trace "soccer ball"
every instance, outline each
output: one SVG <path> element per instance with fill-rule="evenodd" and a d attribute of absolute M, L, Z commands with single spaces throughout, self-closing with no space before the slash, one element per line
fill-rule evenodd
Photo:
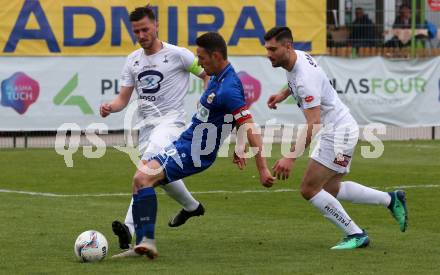
<path fill-rule="evenodd" d="M 74 245 L 74 252 L 77 258 L 81 262 L 94 262 L 102 260 L 106 255 L 108 251 L 108 243 L 104 235 L 97 231 L 93 230 L 89 230 L 80 234 L 77 238 Z"/>

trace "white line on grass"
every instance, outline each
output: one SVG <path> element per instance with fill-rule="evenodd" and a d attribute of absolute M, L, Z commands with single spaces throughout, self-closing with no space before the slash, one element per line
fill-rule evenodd
<path fill-rule="evenodd" d="M 131 196 L 131 193 L 110 193 L 88 194 L 61 194 L 42 192 L 37 192 L 14 190 L 4 189 L 0 189 L 0 193 L 7 193 L 29 195 L 33 196 L 52 197 L 103 197 L 126 196 Z M 232 191 L 222 190 L 200 191 L 190 192 L 196 194 L 235 194 L 258 193 L 271 193 L 292 192 L 296 192 L 300 190 L 296 189 L 275 189 L 271 190 L 268 189 L 264 190 L 244 190 Z M 429 184 L 431 185 L 407 185 L 380 187 L 372 187 L 380 190 L 399 189 L 425 189 L 440 188 L 440 185 Z M 157 192 L 161 195 L 166 194 L 163 192 Z"/>

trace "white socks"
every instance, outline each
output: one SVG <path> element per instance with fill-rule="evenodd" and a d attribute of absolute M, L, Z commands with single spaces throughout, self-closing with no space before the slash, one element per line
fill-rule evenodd
<path fill-rule="evenodd" d="M 338 200 L 329 193 L 323 189 L 309 200 L 311 204 L 315 206 L 324 216 L 343 231 L 347 235 L 357 234 L 363 232 L 351 219 L 346 212 Z"/>
<path fill-rule="evenodd" d="M 196 210 L 200 203 L 196 200 L 194 198 L 188 190 L 182 180 L 178 180 L 164 185 L 160 185 L 160 187 L 164 190 L 166 194 L 172 198 L 181 205 L 182 205 L 185 210 L 189 212 Z"/>
<path fill-rule="evenodd" d="M 340 200 L 349 201 L 353 203 L 369 204 L 382 205 L 386 207 L 390 204 L 391 198 L 388 193 L 371 188 L 364 186 L 352 181 L 345 181 L 341 182 L 339 191 L 337 195 L 337 199 Z"/>
<path fill-rule="evenodd" d="M 129 229 L 131 235 L 134 236 L 135 234 L 134 224 L 133 219 L 132 212 L 133 198 L 132 198 L 128 209 L 124 223 Z"/>
<path fill-rule="evenodd" d="M 186 211 L 190 212 L 196 210 L 199 205 L 199 203 L 191 194 L 187 189 L 182 180 L 178 180 L 164 185 L 159 186 L 164 190 L 166 194 L 172 198 L 181 205 Z M 124 223 L 129 229 L 132 236 L 133 236 L 135 231 L 134 229 L 134 225 L 132 213 L 132 209 L 133 199 L 132 199 L 129 206 Z"/>

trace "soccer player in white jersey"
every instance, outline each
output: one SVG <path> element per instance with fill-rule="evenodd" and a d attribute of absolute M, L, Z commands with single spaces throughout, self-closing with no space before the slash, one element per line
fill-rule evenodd
<path fill-rule="evenodd" d="M 140 128 L 139 141 L 139 147 L 142 154 L 142 162 L 145 163 L 151 157 L 158 154 L 161 148 L 175 140 L 185 129 L 185 123 L 184 98 L 188 90 L 191 73 L 204 80 L 206 86 L 209 79 L 193 54 L 188 49 L 176 46 L 160 41 L 158 37 L 158 23 L 151 6 L 137 7 L 130 14 L 130 20 L 132 29 L 141 48 L 131 53 L 127 58 L 121 77 L 121 86 L 119 94 L 113 101 L 101 105 L 100 110 L 101 116 L 105 117 L 112 113 L 122 111 L 127 105 L 134 89 L 137 93 L 139 102 L 138 112 L 142 120 L 147 123 Z M 202 204 L 195 200 L 185 186 L 181 179 L 161 186 L 167 194 L 184 207 L 169 223 L 169 226 L 174 227 L 184 224 L 190 217 L 203 215 L 205 211 Z M 118 255 L 122 257 L 138 255 L 129 247 L 135 230 L 131 210 L 133 201 L 131 201 L 124 224 L 116 220 L 112 224 L 113 233 L 118 236 L 121 249 L 129 249 Z"/>
<path fill-rule="evenodd" d="M 351 249 L 365 247 L 369 245 L 369 238 L 366 232 L 359 227 L 345 211 L 339 200 L 357 203 L 382 205 L 389 208 L 393 217 L 398 221 L 402 233 L 407 229 L 407 214 L 405 194 L 402 190 L 388 193 L 367 187 L 352 181 L 342 181 L 343 176 L 348 173 L 358 136 L 359 128 L 349 110 L 339 98 L 324 72 L 310 55 L 305 52 L 293 49 L 293 39 L 291 31 L 288 27 L 274 27 L 266 33 L 264 38 L 267 55 L 271 62 L 273 67 L 281 67 L 285 69 L 289 88 L 271 96 L 268 101 L 269 108 L 276 109 L 277 105 L 291 95 L 295 98 L 307 121 L 307 129 L 300 129 L 296 143 L 292 145 L 290 154 L 277 161 L 273 168 L 275 176 L 279 179 L 287 179 L 294 165 L 296 158 L 300 156 L 309 145 L 316 131 L 317 144 L 313 151 L 301 184 L 301 195 L 315 207 L 330 221 L 342 230 L 345 235 L 344 239 L 330 249 Z"/>

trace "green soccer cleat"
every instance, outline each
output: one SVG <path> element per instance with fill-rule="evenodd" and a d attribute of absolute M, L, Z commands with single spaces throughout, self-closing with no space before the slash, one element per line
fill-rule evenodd
<path fill-rule="evenodd" d="M 331 248 L 333 250 L 344 250 L 360 248 L 364 248 L 368 246 L 369 244 L 369 238 L 366 232 L 363 229 L 363 233 L 354 234 L 346 236 L 343 240 Z"/>
<path fill-rule="evenodd" d="M 407 227 L 408 216 L 408 212 L 406 206 L 406 196 L 404 191 L 398 190 L 396 191 L 387 193 L 391 196 L 391 201 L 389 207 L 388 205 L 388 209 L 392 212 L 391 213 L 395 220 L 399 223 L 400 229 L 401 232 L 405 232 Z"/>

